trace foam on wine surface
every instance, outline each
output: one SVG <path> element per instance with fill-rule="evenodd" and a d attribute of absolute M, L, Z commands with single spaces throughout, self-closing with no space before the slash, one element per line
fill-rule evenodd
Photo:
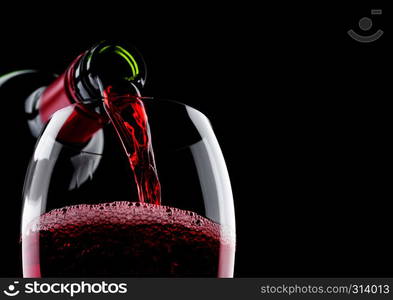
<path fill-rule="evenodd" d="M 24 272 L 24 277 L 76 277 L 85 276 L 98 277 L 105 276 L 170 277 L 174 276 L 199 277 L 231 277 L 233 270 L 228 270 L 227 265 L 233 264 L 234 244 L 233 240 L 224 234 L 220 225 L 195 213 L 175 208 L 144 203 L 124 201 L 93 205 L 78 205 L 53 210 L 43 215 L 37 220 L 31 223 L 26 233 L 22 237 Z"/>

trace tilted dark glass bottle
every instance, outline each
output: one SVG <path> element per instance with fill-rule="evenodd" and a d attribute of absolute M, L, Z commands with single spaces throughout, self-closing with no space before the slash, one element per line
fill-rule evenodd
<path fill-rule="evenodd" d="M 108 120 L 103 110 L 102 101 L 103 89 L 109 85 L 113 86 L 117 91 L 140 96 L 140 91 L 143 87 L 146 79 L 146 69 L 143 59 L 137 51 L 129 46 L 108 42 L 101 42 L 76 58 L 62 75 L 56 78 L 49 86 L 39 88 L 32 93 L 26 101 L 26 107 L 32 118 L 29 122 L 31 131 L 35 135 L 41 131 L 44 124 L 46 124 L 54 112 L 76 102 L 78 109 L 71 119 L 68 127 L 69 131 L 78 126 L 78 136 L 74 131 L 72 136 L 64 136 L 65 142 L 76 143 L 86 143 L 94 133 Z"/>

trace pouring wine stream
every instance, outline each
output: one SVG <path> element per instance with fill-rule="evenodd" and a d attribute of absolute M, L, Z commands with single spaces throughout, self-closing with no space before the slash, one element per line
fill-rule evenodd
<path fill-rule="evenodd" d="M 139 201 L 158 205 L 161 204 L 160 187 L 151 138 L 147 114 L 142 101 L 139 97 L 133 95 L 127 94 L 120 95 L 113 91 L 113 86 L 108 86 L 104 91 L 104 108 L 112 124 L 115 128 L 129 161 L 132 170 L 133 170 L 135 181 L 137 186 Z"/>
<path fill-rule="evenodd" d="M 142 99 L 140 91 L 144 86 L 146 78 L 146 70 L 143 59 L 135 49 L 132 54 L 120 45 L 103 42 L 89 50 L 83 55 L 69 68 L 70 79 L 69 93 L 74 94 L 75 101 L 82 109 L 86 113 L 93 115 L 91 124 L 84 125 L 78 132 L 88 129 L 89 137 L 100 127 L 108 123 L 113 125 L 128 158 L 136 185 L 139 201 L 157 205 L 161 204 L 160 187 L 154 155 L 148 118 Z M 81 118 L 72 118 L 71 122 Z M 75 134 L 69 135 L 75 139 Z"/>

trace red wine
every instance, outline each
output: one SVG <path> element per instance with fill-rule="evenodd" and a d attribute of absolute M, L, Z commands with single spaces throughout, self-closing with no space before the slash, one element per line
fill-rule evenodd
<path fill-rule="evenodd" d="M 148 119 L 143 103 L 140 98 L 132 95 L 119 95 L 111 90 L 111 85 L 104 91 L 104 107 L 112 123 L 115 128 L 122 143 L 125 151 L 129 159 L 130 165 L 133 171 L 138 191 L 139 201 L 155 204 L 161 204 L 161 199 L 160 184 L 156 167 L 149 126 Z"/>
<path fill-rule="evenodd" d="M 233 276 L 234 242 L 224 232 L 220 225 L 192 212 L 169 207 L 129 201 L 92 205 L 79 205 L 53 210 L 43 215 L 29 226 L 22 238 L 23 254 L 23 277 L 97 277 L 106 276 L 173 277 L 179 276 L 194 277 L 229 277 Z"/>

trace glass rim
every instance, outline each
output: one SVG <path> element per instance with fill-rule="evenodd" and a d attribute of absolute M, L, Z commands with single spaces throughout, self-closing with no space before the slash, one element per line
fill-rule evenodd
<path fill-rule="evenodd" d="M 170 99 L 158 97 L 140 96 L 132 96 L 139 99 L 145 104 L 149 103 L 148 104 L 153 106 L 157 104 L 163 104 L 167 103 L 173 105 L 181 106 L 186 108 L 187 110 L 189 109 L 193 111 L 203 118 L 207 120 L 210 125 L 210 119 L 201 111 L 194 107 L 184 103 L 177 100 Z M 59 141 L 55 140 L 55 143 L 59 144 L 64 148 L 69 150 L 75 152 L 76 155 L 81 154 L 100 157 L 105 157 L 104 153 L 98 153 L 93 151 L 85 150 L 83 149 L 89 148 L 89 144 L 93 142 L 91 141 L 100 134 L 103 135 L 103 131 L 104 131 L 108 124 L 105 124 L 105 126 L 97 131 L 92 139 L 88 143 L 84 145 L 79 148 L 71 144 L 63 143 Z M 60 111 L 67 109 L 71 109 L 69 108 L 78 104 L 77 103 L 73 103 L 59 110 Z M 41 134 L 41 136 L 37 139 L 40 139 L 45 132 L 45 128 Z M 185 146 L 181 148 L 186 148 L 186 146 Z M 154 139 L 153 142 L 154 145 Z"/>

